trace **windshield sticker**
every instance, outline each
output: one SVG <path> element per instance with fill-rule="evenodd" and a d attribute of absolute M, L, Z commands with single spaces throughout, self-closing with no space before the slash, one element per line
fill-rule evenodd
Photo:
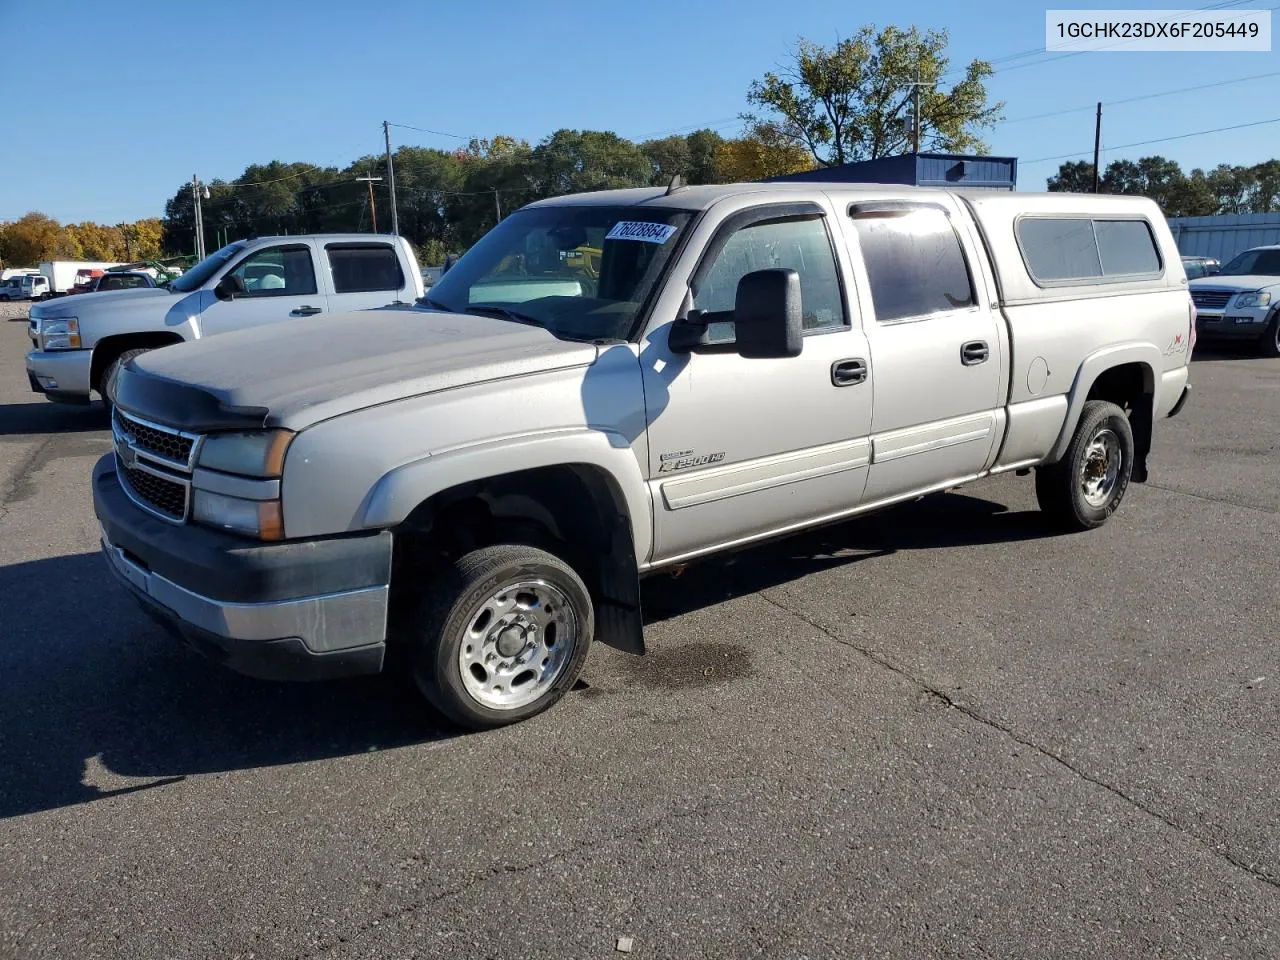
<path fill-rule="evenodd" d="M 606 240 L 632 240 L 651 243 L 664 244 L 676 231 L 677 227 L 661 223 L 621 221 L 616 224 L 605 237 Z"/>

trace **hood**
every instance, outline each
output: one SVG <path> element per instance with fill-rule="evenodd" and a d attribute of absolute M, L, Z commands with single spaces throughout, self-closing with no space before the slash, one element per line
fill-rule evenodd
<path fill-rule="evenodd" d="M 1188 283 L 1189 290 L 1230 290 L 1236 292 L 1249 292 L 1267 289 L 1271 287 L 1280 286 L 1280 276 L 1268 275 L 1216 275 L 1192 280 Z"/>
<path fill-rule="evenodd" d="M 78 294 L 33 304 L 29 312 L 30 317 L 38 319 L 56 319 L 66 317 L 82 317 L 144 298 L 171 297 L 176 296 L 164 288 L 135 288 L 133 289 Z"/>
<path fill-rule="evenodd" d="M 296 430 L 329 417 L 386 402 L 461 386 L 594 363 L 598 353 L 595 344 L 563 341 L 541 328 L 493 318 L 412 308 L 353 312 L 267 324 L 175 345 L 139 356 L 123 371 L 118 386 L 118 405 L 150 419 L 193 431 L 246 426 L 281 426 Z"/>

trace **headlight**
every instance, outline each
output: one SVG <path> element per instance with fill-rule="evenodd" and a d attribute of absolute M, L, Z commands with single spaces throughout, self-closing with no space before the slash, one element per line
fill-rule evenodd
<path fill-rule="evenodd" d="M 58 350 L 81 349 L 81 341 L 77 318 L 72 317 L 48 320 L 44 319 L 39 320 L 39 334 L 40 342 L 42 350 Z"/>
<path fill-rule="evenodd" d="M 1237 296 L 1235 306 L 1240 308 L 1259 307 L 1265 307 L 1269 305 L 1271 301 L 1271 293 L 1264 293 L 1254 292 L 1252 293 L 1244 293 Z"/>
<path fill-rule="evenodd" d="M 282 475 L 285 454 L 294 436 L 293 432 L 285 430 L 273 430 L 252 432 L 212 434 L 205 438 L 198 459 L 199 467 L 247 476 L 263 478 L 277 478 Z"/>
<path fill-rule="evenodd" d="M 256 537 L 262 540 L 279 540 L 283 538 L 283 527 L 281 505 L 279 500 L 261 501 L 242 499 L 195 488 L 193 492 L 193 517 L 196 522 L 212 527 Z"/>

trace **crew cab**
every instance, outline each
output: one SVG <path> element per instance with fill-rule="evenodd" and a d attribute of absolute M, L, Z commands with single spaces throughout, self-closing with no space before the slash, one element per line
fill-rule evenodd
<path fill-rule="evenodd" d="M 404 667 L 429 701 L 463 727 L 486 728 L 522 720 L 550 707 L 575 683 L 593 640 L 644 655 L 639 580 L 713 555 L 1004 473 L 1035 471 L 1035 491 L 1049 523 L 1068 532 L 1096 529 L 1116 512 L 1131 482 L 1145 482 L 1156 426 L 1186 403 L 1194 314 L 1175 242 L 1157 205 L 1142 197 L 992 192 L 810 182 L 618 190 L 541 200 L 511 214 L 466 252 L 417 304 L 258 326 L 132 358 L 120 371 L 113 422 L 114 449 L 93 468 L 93 495 L 107 565 L 158 623 L 230 669 L 280 680 L 342 677 Z M 584 246 L 601 252 L 589 265 L 564 255 Z"/>
<path fill-rule="evenodd" d="M 1280 357 L 1280 244 L 1250 248 L 1234 257 L 1214 275 L 1189 281 L 1191 296 L 1197 308 L 1197 333 L 1206 340 L 1248 341 L 1256 345 L 1266 357 Z"/>
<path fill-rule="evenodd" d="M 374 308 L 396 302 L 411 303 L 425 292 L 416 256 L 410 243 L 402 237 L 365 234 L 276 236 L 236 241 L 215 252 L 164 287 L 150 286 L 81 294 L 33 305 L 29 313 L 29 334 L 33 347 L 25 359 L 30 389 L 57 403 L 89 404 L 95 390 L 109 408 L 115 379 L 123 363 L 148 351 L 185 341 L 200 340 L 253 326 Z M 294 331 L 306 337 L 306 324 Z"/>

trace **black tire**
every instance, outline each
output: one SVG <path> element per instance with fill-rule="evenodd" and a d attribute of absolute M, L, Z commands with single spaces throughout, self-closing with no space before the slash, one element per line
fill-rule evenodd
<path fill-rule="evenodd" d="M 1273 314 L 1270 324 L 1260 343 L 1262 354 L 1270 358 L 1280 358 L 1280 310 L 1275 310 Z"/>
<path fill-rule="evenodd" d="M 522 721 L 550 708 L 575 684 L 583 668 L 594 633 L 594 609 L 588 589 L 573 568 L 550 552 L 524 545 L 500 545 L 478 549 L 458 558 L 436 577 L 401 626 L 410 673 L 419 690 L 434 707 L 460 726 L 474 730 L 490 729 Z M 566 643 L 572 635 L 573 648 L 562 653 L 562 664 L 534 701 L 502 708 L 486 704 L 469 692 L 461 661 L 464 646 L 473 649 L 476 633 L 467 644 L 469 630 L 484 620 L 484 602 L 505 593 L 503 589 L 532 579 L 550 585 L 566 599 L 575 628 L 564 635 L 545 630 L 554 643 Z M 505 663 L 516 663 L 520 654 L 500 654 L 491 636 L 496 630 L 492 617 L 483 625 L 489 632 L 477 642 Z M 534 670 L 517 668 L 507 695 L 515 695 L 516 681 Z M 485 673 L 490 665 L 475 663 L 470 670 Z M 539 683 L 535 673 L 534 686 L 523 696 L 531 695 Z"/>
<path fill-rule="evenodd" d="M 1038 468 L 1036 474 L 1036 496 L 1041 509 L 1054 526 L 1068 532 L 1082 532 L 1102 526 L 1118 508 L 1129 485 L 1134 459 L 1134 442 L 1130 423 L 1123 410 L 1108 401 L 1088 401 L 1084 406 L 1076 431 L 1065 455 L 1058 463 Z M 1104 483 L 1093 503 L 1084 490 L 1087 468 L 1093 477 L 1100 466 L 1109 478 L 1110 455 L 1101 463 L 1096 451 L 1090 449 L 1096 442 L 1107 443 L 1108 433 L 1115 441 L 1119 462 L 1116 474 L 1109 487 Z"/>
<path fill-rule="evenodd" d="M 132 358 L 148 352 L 151 348 L 132 348 L 124 351 L 110 362 L 105 368 L 99 380 L 98 391 L 108 414 L 112 413 L 114 405 L 114 387 L 121 368 Z"/>

